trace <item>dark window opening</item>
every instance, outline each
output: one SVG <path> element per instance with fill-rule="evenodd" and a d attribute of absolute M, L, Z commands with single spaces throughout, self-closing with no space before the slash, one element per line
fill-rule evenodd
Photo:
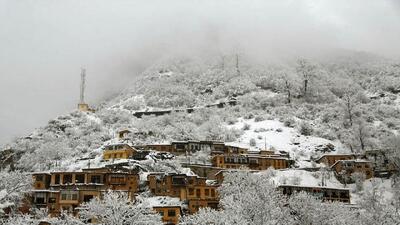
<path fill-rule="evenodd" d="M 168 217 L 175 217 L 176 215 L 176 214 L 175 210 L 168 210 Z"/>
<path fill-rule="evenodd" d="M 92 184 L 93 183 L 102 183 L 101 180 L 101 176 L 99 175 L 92 175 L 90 180 Z"/>
<path fill-rule="evenodd" d="M 92 195 L 84 195 L 83 200 L 84 202 L 88 202 L 95 197 Z"/>
<path fill-rule="evenodd" d="M 55 176 L 55 184 L 60 184 L 60 176 L 61 175 L 57 174 Z"/>
<path fill-rule="evenodd" d="M 196 196 L 199 197 L 200 197 L 200 189 L 197 189 L 196 192 Z"/>
<path fill-rule="evenodd" d="M 36 175 L 36 181 L 43 181 L 43 175 Z"/>
<path fill-rule="evenodd" d="M 63 177 L 63 182 L 64 184 L 71 183 L 72 183 L 72 175 L 70 174 L 65 174 Z"/>
<path fill-rule="evenodd" d="M 77 184 L 78 183 L 84 183 L 85 178 L 84 174 L 76 174 L 75 179 Z"/>

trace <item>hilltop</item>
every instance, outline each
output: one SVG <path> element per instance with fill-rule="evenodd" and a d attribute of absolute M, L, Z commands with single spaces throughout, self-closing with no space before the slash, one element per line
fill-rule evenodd
<path fill-rule="evenodd" d="M 290 169 L 261 172 L 259 176 L 266 176 L 275 184 L 306 185 L 320 186 L 325 175 L 324 166 L 315 162 L 323 154 L 362 154 L 369 150 L 391 148 L 400 128 L 400 65 L 388 60 L 362 54 L 355 54 L 342 58 L 333 58 L 328 61 L 300 59 L 277 64 L 252 64 L 245 57 L 231 56 L 217 57 L 209 60 L 191 59 L 170 59 L 155 64 L 138 76 L 118 95 L 96 106 L 94 112 L 74 111 L 50 120 L 46 126 L 37 129 L 28 135 L 17 139 L 1 152 L 2 171 L 13 170 L 24 172 L 78 171 L 85 168 L 107 166 L 111 162 L 104 161 L 102 154 L 105 146 L 121 142 L 116 134 L 123 129 L 131 131 L 132 135 L 123 141 L 132 146 L 194 140 L 220 141 L 233 146 L 244 147 L 254 154 L 262 150 L 270 150 L 289 157 L 293 162 Z M 209 164 L 211 159 L 210 153 L 200 151 L 190 156 L 169 156 L 160 160 L 160 155 L 154 154 L 143 160 L 116 160 L 111 163 L 126 163 L 139 169 L 140 181 L 143 186 L 149 172 L 159 172 L 184 174 L 194 176 L 194 172 L 182 166 L 188 160 L 193 163 Z M 389 179 L 373 179 L 360 184 L 366 187 L 379 187 L 387 200 L 394 194 Z M 360 203 L 364 195 L 359 183 L 348 185 L 354 198 L 350 203 Z M 326 182 L 331 188 L 347 187 L 330 172 Z M 146 191 L 141 197 L 151 199 Z"/>

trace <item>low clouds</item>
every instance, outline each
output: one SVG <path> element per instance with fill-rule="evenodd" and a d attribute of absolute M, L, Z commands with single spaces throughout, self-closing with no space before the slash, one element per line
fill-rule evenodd
<path fill-rule="evenodd" d="M 189 54 L 242 52 L 260 61 L 282 57 L 311 54 L 333 48 L 341 48 L 368 51 L 389 57 L 400 57 L 400 6 L 397 0 L 374 0 L 334 1 L 288 0 L 276 1 L 254 0 L 247 1 L 231 0 L 208 1 L 192 0 L 84 0 L 0 0 L 0 142 L 9 141 L 11 137 L 23 134 L 44 123 L 54 116 L 75 108 L 78 97 L 80 67 L 85 66 L 88 72 L 88 102 L 97 102 L 106 96 L 117 92 L 128 83 L 133 76 L 158 59 L 176 54 Z"/>

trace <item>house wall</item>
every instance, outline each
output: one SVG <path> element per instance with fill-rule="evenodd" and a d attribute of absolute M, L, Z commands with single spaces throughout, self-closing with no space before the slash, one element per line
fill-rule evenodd
<path fill-rule="evenodd" d="M 134 154 L 134 150 L 130 149 L 122 149 L 120 150 L 104 150 L 103 154 L 103 158 L 104 160 L 117 159 L 125 159 L 129 158 Z"/>
<path fill-rule="evenodd" d="M 153 207 L 154 210 L 162 215 L 162 219 L 165 224 L 178 224 L 179 222 L 179 218 L 181 215 L 181 208 L 178 206 L 173 206 L 167 207 L 169 206 L 165 206 L 163 207 Z M 175 213 L 174 215 L 170 215 L 170 211 L 174 212 Z"/>
<path fill-rule="evenodd" d="M 335 161 L 344 160 L 350 160 L 355 159 L 355 156 L 353 155 L 326 155 L 322 157 L 318 163 L 322 163 L 321 162 L 327 165 L 327 166 L 331 166 L 337 162 Z"/>
<path fill-rule="evenodd" d="M 225 157 L 230 157 L 235 158 L 235 156 L 223 155 L 215 155 L 212 160 L 212 163 L 213 167 L 225 168 L 232 169 L 238 169 L 241 167 L 247 167 L 251 169 L 258 170 L 265 170 L 269 168 L 270 167 L 272 167 L 276 169 L 284 169 L 289 167 L 289 164 L 287 159 L 269 157 L 271 158 L 261 157 L 249 157 L 247 158 L 243 155 L 238 155 L 237 159 L 239 159 L 235 162 L 230 162 L 232 161 L 227 162 L 225 161 Z"/>
<path fill-rule="evenodd" d="M 372 163 L 368 162 L 359 162 L 355 161 L 354 163 L 353 161 L 350 167 L 345 167 L 344 164 L 346 162 L 339 162 L 334 165 L 334 168 L 333 168 L 338 176 L 341 177 L 341 172 L 344 170 L 346 170 L 346 175 L 349 176 L 356 172 L 365 174 L 367 180 L 368 179 L 373 178 L 374 174 Z"/>
<path fill-rule="evenodd" d="M 103 192 L 110 189 L 113 190 L 126 191 L 132 201 L 134 198 L 134 194 L 138 189 L 138 183 L 139 177 L 137 174 L 125 173 L 109 172 L 105 169 L 103 170 L 80 172 L 55 172 L 50 175 L 47 175 L 49 185 L 44 185 L 40 182 L 33 183 L 33 188 L 40 191 L 32 192 L 32 202 L 38 206 L 36 202 L 35 201 L 36 197 L 45 195 L 45 199 L 43 203 L 39 205 L 39 207 L 47 207 L 50 214 L 54 216 L 59 214 L 62 209 L 73 211 L 77 206 L 93 197 L 101 197 L 102 193 Z M 63 191 L 77 193 L 77 199 L 62 199 L 62 195 Z M 95 183 L 91 183 L 91 176 L 100 176 L 100 180 Z M 83 181 L 77 181 L 77 175 L 83 176 Z M 70 182 L 65 184 L 67 175 Z M 38 175 L 34 173 L 33 178 L 35 179 Z M 56 182 L 56 176 L 58 179 L 61 182 Z"/>

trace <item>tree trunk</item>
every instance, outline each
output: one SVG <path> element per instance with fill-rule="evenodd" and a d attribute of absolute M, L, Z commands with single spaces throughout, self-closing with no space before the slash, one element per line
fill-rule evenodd
<path fill-rule="evenodd" d="M 304 82 L 304 98 L 306 98 L 307 94 L 307 93 L 308 79 L 305 79 Z"/>
<path fill-rule="evenodd" d="M 360 124 L 358 128 L 359 136 L 359 138 L 361 149 L 364 153 L 365 150 L 365 144 L 364 137 L 363 128 L 361 124 Z"/>
<path fill-rule="evenodd" d="M 348 98 L 346 99 L 347 105 L 347 109 L 349 116 L 350 125 L 353 126 L 352 114 L 351 105 L 350 98 Z"/>
<path fill-rule="evenodd" d="M 237 53 L 236 58 L 236 65 L 237 75 L 239 76 L 240 75 L 239 64 L 239 56 Z"/>
<path fill-rule="evenodd" d="M 291 97 L 290 86 L 287 80 L 285 80 L 285 84 L 287 92 L 287 100 L 290 105 L 291 102 Z"/>

